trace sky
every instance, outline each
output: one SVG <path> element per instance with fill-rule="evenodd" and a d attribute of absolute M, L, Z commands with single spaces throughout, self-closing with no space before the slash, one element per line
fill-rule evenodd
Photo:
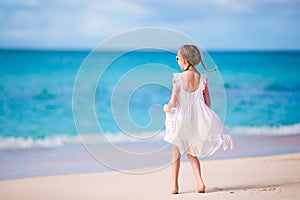
<path fill-rule="evenodd" d="M 175 30 L 192 38 L 207 49 L 236 49 L 240 50 L 255 49 L 261 50 L 300 49 L 300 0 L 181 0 L 122 0 L 0 0 L 0 48 L 68 49 L 92 49 L 103 41 L 121 33 L 134 29 L 146 27 L 154 27 Z"/>

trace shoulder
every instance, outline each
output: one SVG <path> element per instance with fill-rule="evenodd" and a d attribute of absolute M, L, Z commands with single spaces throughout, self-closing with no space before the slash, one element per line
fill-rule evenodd
<path fill-rule="evenodd" d="M 173 73 L 173 77 L 178 77 L 182 75 L 182 73 Z"/>
<path fill-rule="evenodd" d="M 207 82 L 208 80 L 207 75 L 205 74 L 201 74 L 201 80 L 204 80 L 202 81 Z"/>
<path fill-rule="evenodd" d="M 173 73 L 173 79 L 180 79 L 182 77 L 182 73 Z"/>

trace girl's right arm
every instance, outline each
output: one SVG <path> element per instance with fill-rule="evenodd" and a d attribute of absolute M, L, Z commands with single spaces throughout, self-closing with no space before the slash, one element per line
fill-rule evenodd
<path fill-rule="evenodd" d="M 177 101 L 177 96 L 173 94 L 172 95 L 172 96 L 169 102 L 167 103 L 169 104 L 165 104 L 163 110 L 164 108 L 164 112 L 169 112 L 174 105 L 175 107 L 175 105 Z"/>
<path fill-rule="evenodd" d="M 174 78 L 173 83 L 172 95 L 170 100 L 167 105 L 166 103 L 163 108 L 164 112 L 169 112 L 177 102 L 177 97 L 179 92 L 179 88 L 175 80 Z"/>

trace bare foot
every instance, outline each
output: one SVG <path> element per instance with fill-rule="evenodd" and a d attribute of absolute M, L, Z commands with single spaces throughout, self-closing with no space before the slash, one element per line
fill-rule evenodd
<path fill-rule="evenodd" d="M 172 194 L 178 194 L 178 185 L 175 185 L 172 190 L 171 193 Z"/>
<path fill-rule="evenodd" d="M 197 185 L 197 192 L 200 193 L 205 193 L 206 186 L 202 183 L 202 184 Z"/>

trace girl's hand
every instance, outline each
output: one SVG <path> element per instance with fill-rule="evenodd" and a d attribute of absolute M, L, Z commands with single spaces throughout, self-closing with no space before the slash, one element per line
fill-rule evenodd
<path fill-rule="evenodd" d="M 164 112 L 169 112 L 170 110 L 170 108 L 168 104 L 165 104 L 163 108 Z"/>

